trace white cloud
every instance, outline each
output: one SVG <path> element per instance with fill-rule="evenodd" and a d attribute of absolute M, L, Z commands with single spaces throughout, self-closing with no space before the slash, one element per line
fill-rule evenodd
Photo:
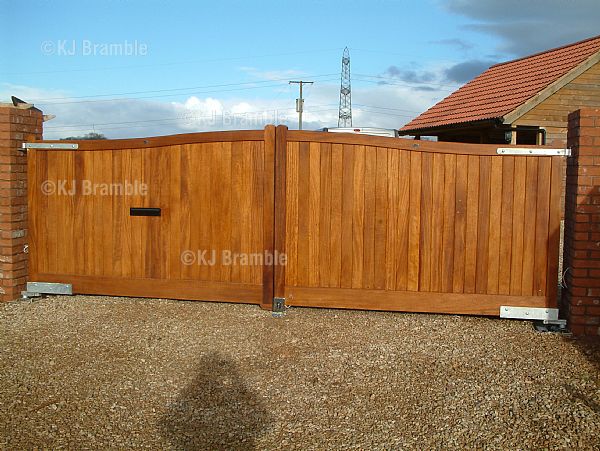
<path fill-rule="evenodd" d="M 251 98 L 224 98 L 191 96 L 181 100 L 172 102 L 143 99 L 126 99 L 115 101 L 86 101 L 69 97 L 67 92 L 34 87 L 0 84 L 0 97 L 7 100 L 14 95 L 37 104 L 46 113 L 56 115 L 56 119 L 44 124 L 44 138 L 55 139 L 70 136 L 80 136 L 93 131 L 105 134 L 109 138 L 137 137 L 216 130 L 247 129 L 259 129 L 270 123 L 285 124 L 292 128 L 297 128 L 297 115 L 295 108 L 296 90 L 282 90 L 276 98 L 259 97 Z M 400 86 L 392 84 L 367 84 L 363 82 L 354 84 L 352 91 L 354 126 L 376 126 L 388 128 L 398 128 L 448 93 L 448 88 L 444 91 L 420 91 L 405 85 Z M 330 82 L 319 82 L 306 90 L 304 129 L 310 129 L 337 126 L 337 106 L 339 99 L 339 84 Z"/>

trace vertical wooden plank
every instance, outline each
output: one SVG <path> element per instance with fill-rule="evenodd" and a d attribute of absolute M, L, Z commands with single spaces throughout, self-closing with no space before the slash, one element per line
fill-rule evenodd
<path fill-rule="evenodd" d="M 407 289 L 411 291 L 419 291 L 420 249 L 421 213 L 421 195 L 422 153 L 414 151 L 410 153 L 410 173 L 409 194 L 410 192 L 409 205 L 408 256 L 407 281 Z"/>
<path fill-rule="evenodd" d="M 241 245 L 242 253 L 247 254 L 252 252 L 252 248 L 251 231 L 253 224 L 251 216 L 253 207 L 252 201 L 253 185 L 253 154 L 252 147 L 250 142 L 244 141 L 242 145 L 242 202 L 240 206 L 240 210 L 241 221 L 239 226 L 241 230 Z M 252 283 L 252 273 L 249 265 L 242 265 L 240 268 L 240 276 L 243 283 Z"/>
<path fill-rule="evenodd" d="M 420 190 L 421 183 L 420 174 L 421 157 L 411 157 L 414 152 L 403 150 L 398 155 L 398 170 L 396 174 L 397 193 L 396 212 L 397 220 L 394 224 L 395 230 L 395 290 L 407 290 L 409 286 L 409 256 L 413 251 L 411 245 L 417 245 L 416 253 L 412 257 L 417 259 L 412 262 L 413 274 L 413 290 L 418 289 L 419 241 L 418 235 L 420 228 Z"/>
<path fill-rule="evenodd" d="M 273 202 L 273 208 L 274 228 L 273 232 L 274 252 L 282 255 L 288 253 L 286 246 L 287 241 L 286 234 L 286 221 L 288 200 L 287 195 L 287 174 L 286 170 L 287 166 L 287 127 L 283 126 L 278 126 L 275 132 L 275 153 L 274 172 L 272 174 L 265 170 L 265 178 L 267 179 L 274 177 L 275 190 L 273 200 L 265 198 L 265 202 Z M 285 297 L 286 275 L 286 266 L 277 264 L 273 269 L 274 273 L 274 281 L 273 296 L 278 297 Z M 266 149 L 271 145 L 270 141 L 272 137 L 265 139 L 265 154 L 269 155 Z M 264 228 L 270 227 L 270 223 L 265 223 Z M 265 235 L 265 239 L 270 238 Z"/>
<path fill-rule="evenodd" d="M 513 229 L 512 223 L 513 207 L 514 171 L 515 157 L 509 156 L 502 156 L 502 187 L 502 196 L 500 236 L 500 252 L 498 278 L 498 294 L 502 294 L 506 295 L 510 293 L 511 267 L 512 251 Z"/>
<path fill-rule="evenodd" d="M 98 248 L 97 243 L 103 242 L 103 230 L 104 226 L 103 222 L 102 207 L 103 200 L 101 196 L 97 194 L 92 194 L 91 197 L 93 202 L 92 225 L 93 229 L 91 247 L 92 245 L 93 275 L 98 276 L 103 276 L 105 248 Z M 90 181 L 93 184 L 101 183 L 103 179 L 103 151 L 93 151 L 93 176 Z M 145 235 L 145 229 L 142 234 L 142 245 L 140 251 L 141 256 L 145 255 L 146 247 L 146 243 L 143 239 Z M 142 268 L 146 267 L 145 263 Z M 140 276 L 144 276 L 143 272 Z"/>
<path fill-rule="evenodd" d="M 352 269 L 352 288 L 362 288 L 364 248 L 364 190 L 365 160 L 366 151 L 364 146 L 355 146 L 354 171 L 354 188 L 352 224 L 353 229 L 352 244 L 353 244 L 352 251 L 353 258 Z"/>
<path fill-rule="evenodd" d="M 443 263 L 442 254 L 444 223 L 444 181 L 445 175 L 444 158 L 444 154 L 433 154 L 432 169 L 432 196 L 431 219 L 430 263 L 430 291 L 438 292 L 442 291 L 442 283 Z"/>
<path fill-rule="evenodd" d="M 58 272 L 58 251 L 57 244 L 60 236 L 59 225 L 59 211 L 60 207 L 61 185 L 59 167 L 60 163 L 58 159 L 60 152 L 48 152 L 47 165 L 47 179 L 49 188 L 46 195 L 47 199 L 47 207 L 44 216 L 47 226 L 47 269 L 48 273 L 54 274 Z"/>
<path fill-rule="evenodd" d="M 561 179 L 564 172 L 564 157 L 552 157 L 551 175 L 550 182 L 550 207 L 548 233 L 548 254 L 546 294 L 548 307 L 555 308 L 558 306 L 558 266 L 560 235 L 560 227 L 561 207 L 560 202 L 562 186 Z"/>
<path fill-rule="evenodd" d="M 477 264 L 476 277 L 476 293 L 487 293 L 488 266 L 489 242 L 490 195 L 491 163 L 491 156 L 481 156 L 479 159 L 480 172 L 479 183 L 479 203 L 478 210 L 477 255 L 476 260 Z"/>
<path fill-rule="evenodd" d="M 287 142 L 287 150 L 286 163 L 287 167 L 286 176 L 286 215 L 287 219 L 286 236 L 286 248 L 287 264 L 285 270 L 285 282 L 286 286 L 298 286 L 297 270 L 298 252 L 298 238 L 299 192 L 298 188 L 299 182 L 299 142 Z"/>
<path fill-rule="evenodd" d="M 103 254 L 102 273 L 105 276 L 114 276 L 114 265 L 115 265 L 113 253 L 113 206 L 112 197 L 108 191 L 100 195 L 101 203 L 102 207 L 101 212 L 100 226 L 102 231 Z M 113 166 L 112 151 L 108 150 L 101 151 L 102 179 L 99 181 L 105 185 L 102 186 L 110 186 L 113 182 Z"/>
<path fill-rule="evenodd" d="M 317 142 L 310 142 L 309 147 L 309 208 L 306 213 L 309 217 L 309 286 L 314 287 L 319 286 L 319 261 L 320 229 L 320 183 L 321 179 L 320 172 L 321 166 L 320 157 L 321 159 L 320 144 Z"/>
<path fill-rule="evenodd" d="M 466 233 L 465 250 L 465 272 L 464 293 L 475 293 L 476 285 L 477 259 L 478 230 L 479 200 L 479 166 L 480 156 L 469 155 L 468 160 L 467 187 Z"/>
<path fill-rule="evenodd" d="M 210 281 L 221 281 L 221 272 L 222 268 L 221 259 L 223 248 L 223 227 L 221 221 L 224 210 L 223 205 L 224 199 L 223 186 L 221 186 L 221 179 L 223 176 L 223 159 L 221 158 L 223 151 L 223 142 L 210 143 L 209 151 L 207 155 L 210 159 L 210 182 L 205 191 L 210 197 L 210 227 L 209 231 L 210 241 L 210 245 L 202 248 L 207 248 L 211 251 L 215 251 L 218 258 L 216 264 L 209 266 Z M 260 177 L 261 166 L 258 160 L 263 156 L 257 154 L 253 147 L 253 160 L 254 166 L 252 172 L 253 176 L 252 193 L 252 223 L 251 232 L 252 248 L 254 252 L 256 241 L 256 223 L 261 212 L 256 211 L 257 200 L 262 198 L 262 181 Z M 251 265 L 252 279 L 254 283 L 256 276 L 255 267 Z"/>
<path fill-rule="evenodd" d="M 441 280 L 440 291 L 449 293 L 453 291 L 453 271 L 455 223 L 456 179 L 456 155 L 450 154 L 444 155 L 444 179 L 443 192 L 444 197 L 442 242 L 441 269 Z"/>
<path fill-rule="evenodd" d="M 158 201 L 163 213 L 160 220 L 156 221 L 159 226 L 159 250 L 160 260 L 159 264 L 160 272 L 159 277 L 162 279 L 168 279 L 170 272 L 170 250 L 172 237 L 170 233 L 170 224 L 172 217 L 170 198 L 170 193 L 172 188 L 171 177 L 170 178 L 172 159 L 172 155 L 174 151 L 174 146 L 167 146 L 160 151 L 159 156 L 159 162 L 161 169 L 159 177 L 160 195 Z"/>
<path fill-rule="evenodd" d="M 45 151 L 37 151 L 37 157 L 36 172 L 38 176 L 38 183 L 36 187 L 38 191 L 39 201 L 38 205 L 41 209 L 42 215 L 39 219 L 38 236 L 39 236 L 38 253 L 38 268 L 40 273 L 49 273 L 49 246 L 50 230 L 47 217 L 43 212 L 49 211 L 49 196 L 42 191 L 42 184 L 49 180 L 49 163 L 48 158 L 49 152 Z"/>
<path fill-rule="evenodd" d="M 41 210 L 40 203 L 41 194 L 38 170 L 38 162 L 40 151 L 33 149 L 27 150 L 27 184 L 28 190 L 27 194 L 28 204 L 28 234 L 29 246 L 28 263 L 29 277 L 33 280 L 39 272 L 39 260 L 40 238 L 40 214 Z"/>
<path fill-rule="evenodd" d="M 456 210 L 455 221 L 455 228 L 453 270 L 453 293 L 464 293 L 465 270 L 466 258 L 465 259 L 466 241 L 466 226 L 467 202 L 468 156 L 464 155 L 458 155 L 456 165 L 456 175 L 455 206 Z"/>
<path fill-rule="evenodd" d="M 202 144 L 187 144 L 181 147 L 180 171 L 181 179 L 180 214 L 181 236 L 181 256 L 186 252 L 198 252 L 199 248 L 193 250 L 192 239 L 195 243 L 199 238 L 203 229 L 208 224 L 208 220 L 205 220 L 200 223 L 193 223 L 193 230 L 192 227 L 192 209 L 190 204 L 193 200 L 195 208 L 201 208 L 207 216 L 210 214 L 210 209 L 201 203 L 200 196 L 201 195 L 198 184 L 201 182 L 200 178 L 206 176 L 205 174 L 199 174 L 195 172 L 197 167 L 195 160 L 201 158 Z M 189 279 L 196 278 L 201 280 L 198 273 L 195 273 L 194 269 L 200 269 L 198 264 L 192 266 L 182 259 L 181 274 L 182 279 Z"/>
<path fill-rule="evenodd" d="M 219 221 L 221 224 L 219 231 L 219 240 L 221 253 L 225 251 L 230 252 L 232 248 L 231 243 L 232 232 L 231 225 L 232 208 L 237 208 L 237 206 L 232 207 L 231 202 L 232 180 L 232 143 L 224 141 L 221 145 L 221 151 L 219 155 L 220 165 L 222 200 Z M 228 283 L 231 279 L 231 265 L 222 263 L 220 266 L 220 281 Z M 259 175 L 263 184 L 263 193 L 267 186 L 263 178 L 266 167 Z M 255 269 L 260 273 L 260 278 L 262 278 L 262 269 L 260 265 L 255 265 Z M 265 206 L 267 201 L 267 195 L 265 192 L 263 201 L 259 205 Z M 263 240 L 260 235 L 264 231 L 260 229 L 256 231 L 262 244 Z M 273 202 L 273 197 L 271 192 L 268 197 L 271 205 Z M 262 252 L 264 248 L 260 246 L 256 252 Z M 266 158 L 262 154 L 261 158 Z M 264 213 L 264 210 L 258 213 Z M 271 220 L 273 215 L 270 215 Z"/>
<path fill-rule="evenodd" d="M 264 182 L 263 178 L 265 169 L 265 163 L 264 142 L 252 142 L 251 145 L 254 165 L 253 172 L 252 213 L 252 225 L 251 230 L 252 254 L 263 252 L 264 248 L 263 236 L 264 218 L 263 213 L 264 191 Z M 252 283 L 259 285 L 263 283 L 263 268 L 259 265 L 250 265 L 252 276 Z"/>
<path fill-rule="evenodd" d="M 422 179 L 421 202 L 421 221 L 420 244 L 421 259 L 420 260 L 420 268 L 419 291 L 431 291 L 431 285 L 432 249 L 433 223 L 432 225 L 433 199 L 433 155 L 430 153 L 424 153 L 422 157 Z"/>
<path fill-rule="evenodd" d="M 488 255 L 487 290 L 487 294 L 498 294 L 499 284 L 499 270 L 500 254 L 502 198 L 503 197 L 502 188 L 503 184 L 502 181 L 502 156 L 491 157 L 490 190 L 489 243 Z"/>
<path fill-rule="evenodd" d="M 526 157 L 526 182 L 524 228 L 523 267 L 523 273 L 521 287 L 521 291 L 523 295 L 533 295 L 534 270 L 535 256 L 536 224 L 537 189 L 538 157 Z"/>
<path fill-rule="evenodd" d="M 285 139 L 281 140 L 283 136 L 279 136 L 284 130 L 269 125 L 264 128 L 263 147 L 264 160 L 263 183 L 263 229 L 264 255 L 273 255 L 279 246 L 285 254 L 286 226 L 286 158 Z M 271 308 L 274 296 L 283 297 L 282 293 L 285 288 L 285 273 L 279 273 L 276 280 L 274 260 L 269 262 L 265 261 L 262 270 L 263 293 L 261 306 L 266 309 Z M 279 293 L 275 294 L 277 284 Z"/>
<path fill-rule="evenodd" d="M 387 156 L 390 149 L 382 148 L 377 148 L 377 174 L 376 178 L 375 223 L 374 282 L 374 289 L 385 289 L 386 281 L 386 266 L 387 248 L 386 244 L 387 220 L 389 204 L 389 200 L 387 196 L 389 177 L 387 165 Z"/>
<path fill-rule="evenodd" d="M 112 246 L 112 258 L 113 262 L 112 275 L 116 277 L 121 277 L 124 257 L 123 252 L 124 247 L 122 230 L 123 230 L 125 218 L 123 214 L 125 199 L 129 195 L 124 192 L 120 195 L 116 195 L 112 196 L 112 223 L 110 231 L 113 239 Z M 111 163 L 113 175 L 112 182 L 124 188 L 126 183 L 123 173 L 123 162 L 122 151 L 111 151 Z"/>
<path fill-rule="evenodd" d="M 535 254 L 533 295 L 540 296 L 546 294 L 547 272 L 548 261 L 549 225 L 550 203 L 551 179 L 551 173 L 552 159 L 543 157 L 539 159 L 538 168 L 537 199 L 537 210 L 535 232 Z"/>
<path fill-rule="evenodd" d="M 183 249 L 182 246 L 181 207 L 181 185 L 182 181 L 181 166 L 181 145 L 174 145 L 170 152 L 169 181 L 170 185 L 169 196 L 169 211 L 170 215 L 169 228 L 170 241 L 169 248 L 169 268 L 168 277 L 172 279 L 181 279 L 182 253 Z"/>
<path fill-rule="evenodd" d="M 396 262 L 397 256 L 396 251 L 398 215 L 399 210 L 398 199 L 399 156 L 401 151 L 396 149 L 390 149 L 387 153 L 388 177 L 388 210 L 387 225 L 386 246 L 387 250 L 386 263 L 386 290 L 396 290 Z"/>
<path fill-rule="evenodd" d="M 331 237 L 330 233 L 332 204 L 331 203 L 331 187 L 332 183 L 331 170 L 331 144 L 327 143 L 321 143 L 320 148 L 321 157 L 320 178 L 320 196 L 319 243 L 319 286 L 328 288 L 330 280 L 330 248 Z"/>
<path fill-rule="evenodd" d="M 217 207 L 216 200 L 212 196 L 212 184 L 218 184 L 218 180 L 214 174 L 215 170 L 213 159 L 213 143 L 191 144 L 190 169 L 189 176 L 192 180 L 190 187 L 190 197 L 188 201 L 190 205 L 190 219 L 191 251 L 200 253 L 199 256 L 205 255 L 207 260 L 214 258 L 212 252 L 217 252 L 213 232 L 214 228 L 213 223 L 216 219 L 215 215 Z M 211 266 L 198 258 L 198 263 L 192 266 L 191 277 L 206 281 L 213 280 L 215 270 L 211 270 Z M 249 206 L 247 230 L 249 244 L 251 241 L 252 219 L 251 210 Z M 248 187 L 248 192 L 251 200 L 253 194 L 254 186 L 251 180 Z M 249 165 L 248 170 L 252 181 L 253 167 Z M 249 281 L 251 280 L 251 267 L 247 266 Z M 249 148 L 250 165 L 253 161 L 253 156 Z"/>
<path fill-rule="evenodd" d="M 74 275 L 85 275 L 85 217 L 85 202 L 81 192 L 81 184 L 84 177 L 84 167 L 86 159 L 85 152 L 74 152 L 74 181 L 75 185 L 74 208 L 74 228 L 77 232 L 79 239 L 74 240 Z M 123 232 L 124 224 L 121 227 L 121 233 L 123 237 L 123 241 L 128 241 L 128 235 Z M 129 255 L 124 254 L 124 258 L 129 259 Z M 31 242 L 30 244 L 30 253 L 31 251 Z M 127 246 L 124 243 L 123 247 Z M 120 251 L 123 255 L 123 250 Z M 122 275 L 122 271 L 119 275 Z"/>
<path fill-rule="evenodd" d="M 340 287 L 341 278 L 342 258 L 341 254 L 342 244 L 342 230 L 343 178 L 343 146 L 340 144 L 333 144 L 331 151 L 331 171 L 330 175 L 331 181 L 331 211 L 330 234 L 330 276 L 329 287 Z"/>
<path fill-rule="evenodd" d="M 244 194 L 243 189 L 243 163 L 244 153 L 243 142 L 232 142 L 231 171 L 231 181 L 232 185 L 231 192 L 231 204 L 232 208 L 230 221 L 231 235 L 231 251 L 236 254 L 242 253 L 242 231 L 240 226 L 242 222 L 241 206 L 243 202 L 243 198 Z M 238 261 L 232 263 L 230 271 L 230 282 L 237 283 L 241 282 L 241 267 Z"/>
<path fill-rule="evenodd" d="M 122 248 L 121 253 L 122 257 L 121 272 L 122 277 L 129 278 L 133 276 L 133 258 L 132 254 L 133 250 L 132 231 L 132 218 L 130 215 L 130 208 L 134 206 L 134 195 L 126 197 L 122 207 L 122 211 L 123 223 L 121 232 L 122 236 Z M 132 183 L 137 181 L 138 185 L 141 181 L 133 177 L 132 170 L 132 151 L 130 148 L 119 151 L 122 161 L 122 172 L 124 179 L 128 180 Z"/>
<path fill-rule="evenodd" d="M 61 274 L 73 274 L 75 271 L 75 253 L 73 237 L 77 235 L 77 230 L 74 229 L 74 201 L 75 201 L 73 181 L 75 177 L 74 172 L 74 151 L 65 151 L 61 153 L 62 178 L 66 181 L 66 186 L 69 191 L 69 195 L 60 197 L 61 211 L 60 216 L 61 224 L 59 228 L 60 237 L 58 244 L 58 268 Z"/>
<path fill-rule="evenodd" d="M 146 265 L 145 277 L 150 278 L 160 278 L 161 270 L 161 250 L 160 233 L 162 216 L 160 217 L 150 217 L 142 218 L 145 225 L 147 233 L 145 241 L 145 251 L 144 253 Z M 160 197 L 161 189 L 160 176 L 156 176 L 165 169 L 161 167 L 160 154 L 165 150 L 159 146 L 158 148 L 143 149 L 146 164 L 144 170 L 144 180 L 148 183 L 149 191 L 149 195 L 144 197 L 144 207 L 153 207 L 160 206 Z"/>
<path fill-rule="evenodd" d="M 525 200 L 526 162 L 526 157 L 515 157 L 515 166 L 513 196 L 513 216 L 512 221 L 513 234 L 511 254 L 511 261 L 510 294 L 517 295 L 521 295 L 521 290 L 523 263 L 523 251 Z"/>
<path fill-rule="evenodd" d="M 309 226 L 310 218 L 309 211 L 310 181 L 310 149 L 308 141 L 299 143 L 299 152 L 298 177 L 299 181 L 298 198 L 298 251 L 297 262 L 298 286 L 309 286 Z"/>
<path fill-rule="evenodd" d="M 375 147 L 366 147 L 365 162 L 364 189 L 364 230 L 363 241 L 364 245 L 363 262 L 363 277 L 361 286 L 364 288 L 372 289 L 374 285 L 374 279 L 375 269 L 374 265 L 375 253 L 375 227 L 376 205 L 376 177 L 380 176 L 376 173 L 377 169 L 377 155 Z"/>
<path fill-rule="evenodd" d="M 134 278 L 143 278 L 145 263 L 143 259 L 143 222 L 144 218 L 136 217 L 130 217 L 130 221 L 131 225 L 130 229 L 131 251 L 131 276 Z M 138 180 L 142 183 L 148 184 L 144 178 L 143 170 L 144 164 L 142 157 L 142 150 L 138 149 L 131 149 L 131 163 L 130 168 L 132 180 Z M 139 193 L 135 193 L 131 198 L 131 207 L 143 207 L 142 197 Z M 96 152 L 88 152 L 91 154 L 90 159 L 90 169 L 94 171 L 94 161 Z M 93 239 L 93 227 L 88 235 Z M 148 186 L 147 196 L 151 194 Z M 89 173 L 85 175 L 89 176 Z"/>
<path fill-rule="evenodd" d="M 343 145 L 342 209 L 341 269 L 340 284 L 342 288 L 350 288 L 352 285 L 353 263 L 353 210 L 354 188 L 354 147 L 350 145 Z"/>

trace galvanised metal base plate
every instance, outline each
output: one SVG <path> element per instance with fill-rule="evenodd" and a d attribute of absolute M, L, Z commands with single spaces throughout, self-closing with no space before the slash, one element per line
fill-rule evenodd
<path fill-rule="evenodd" d="M 68 295 L 72 295 L 72 285 L 70 284 L 57 283 L 41 282 L 27 282 L 27 292 L 43 294 L 51 294 Z"/>
<path fill-rule="evenodd" d="M 522 307 L 504 306 L 500 306 L 500 318 L 513 319 L 537 320 L 558 321 L 559 310 L 555 308 Z"/>

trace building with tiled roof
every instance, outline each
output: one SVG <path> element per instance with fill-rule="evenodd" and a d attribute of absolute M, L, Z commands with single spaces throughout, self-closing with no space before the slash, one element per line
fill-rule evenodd
<path fill-rule="evenodd" d="M 600 107 L 600 35 L 586 40 L 493 66 L 408 123 L 401 129 L 401 133 L 417 137 L 426 136 L 437 136 L 439 141 L 490 143 L 538 144 L 543 143 L 561 145 L 566 141 L 567 117 L 569 113 L 582 107 Z"/>

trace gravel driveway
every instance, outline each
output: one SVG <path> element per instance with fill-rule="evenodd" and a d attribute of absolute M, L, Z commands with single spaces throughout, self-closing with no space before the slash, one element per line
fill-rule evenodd
<path fill-rule="evenodd" d="M 470 317 L 291 308 L 284 318 L 275 318 L 256 306 L 140 299 L 79 296 L 52 297 L 31 303 L 21 301 L 0 306 L 0 449 L 49 448 L 304 449 L 493 448 L 565 448 L 600 449 L 600 349 L 553 334 L 534 333 L 531 323 Z"/>

